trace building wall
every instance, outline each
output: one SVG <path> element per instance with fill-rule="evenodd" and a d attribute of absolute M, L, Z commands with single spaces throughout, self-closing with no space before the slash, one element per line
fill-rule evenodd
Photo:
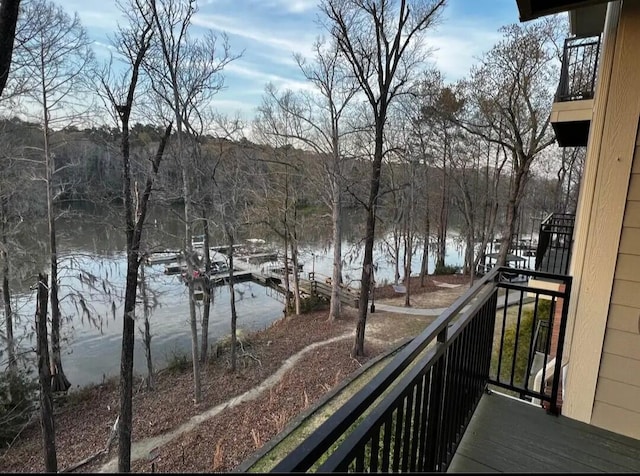
<path fill-rule="evenodd" d="M 620 433 L 640 439 L 640 134 L 637 134 L 634 158 L 627 196 L 620 243 L 606 328 L 601 363 L 598 378 L 592 417 L 592 424 Z"/>
<path fill-rule="evenodd" d="M 567 375 L 563 407 L 563 415 L 640 439 L 640 338 L 637 327 L 640 316 L 636 312 L 640 307 L 640 258 L 629 251 L 630 243 L 640 244 L 640 202 L 637 196 L 638 169 L 637 150 L 638 124 L 640 116 L 640 62 L 638 54 L 640 42 L 640 1 L 624 0 L 609 4 L 594 112 L 590 133 L 585 171 L 577 217 L 571 273 L 575 279 L 570 303 L 568 337 L 565 348 Z"/>

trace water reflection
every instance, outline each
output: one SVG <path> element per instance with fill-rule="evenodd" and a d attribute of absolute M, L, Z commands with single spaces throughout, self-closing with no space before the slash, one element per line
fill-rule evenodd
<path fill-rule="evenodd" d="M 121 218 L 113 214 L 83 214 L 68 214 L 58 221 L 60 257 L 61 309 L 66 319 L 63 328 L 66 352 L 63 356 L 63 363 L 67 376 L 74 386 L 100 382 L 103 378 L 119 375 L 123 303 L 126 267 L 124 234 L 119 224 Z M 155 305 L 151 312 L 152 352 L 156 368 L 163 367 L 175 355 L 189 353 L 191 347 L 187 288 L 178 277 L 164 274 L 164 264 L 145 267 L 148 290 Z M 35 307 L 35 293 L 30 288 L 38 271 L 47 269 L 46 247 L 37 237 L 46 237 L 46 232 L 39 223 L 36 232 L 26 233 L 22 238 L 23 247 L 32 251 L 20 263 L 19 279 L 12 286 L 20 321 L 16 327 L 20 336 L 32 336 Z M 282 316 L 283 303 L 269 290 L 256 283 L 237 283 L 238 328 L 252 330 L 263 328 Z M 300 236 L 300 257 L 304 264 L 305 274 L 313 270 L 320 280 L 331 275 L 333 250 L 330 223 L 317 217 L 307 217 Z M 180 249 L 183 226 L 178 214 L 155 211 L 150 215 L 146 232 L 148 249 Z M 345 281 L 358 288 L 362 260 L 361 223 L 355 216 L 345 221 L 345 237 L 343 245 Z M 230 332 L 229 290 L 225 287 L 216 288 L 209 325 L 209 339 L 212 344 Z M 393 281 L 394 267 L 382 245 L 382 240 L 377 240 L 373 260 L 377 265 L 376 282 Z M 134 371 L 142 375 L 146 370 L 142 340 L 143 312 L 139 305 L 134 360 Z M 281 247 L 277 240 L 265 230 L 245 230 L 241 240 L 251 237 L 265 238 L 271 246 Z M 460 265 L 463 253 L 452 240 L 447 264 Z M 213 226 L 211 245 L 221 244 L 222 240 Z M 413 260 L 414 273 L 419 270 L 421 255 L 416 253 Z M 25 340 L 22 347 L 31 349 L 35 341 Z M 202 306 L 198 303 L 198 320 L 201 316 Z M 433 271 L 433 257 L 429 268 Z"/>

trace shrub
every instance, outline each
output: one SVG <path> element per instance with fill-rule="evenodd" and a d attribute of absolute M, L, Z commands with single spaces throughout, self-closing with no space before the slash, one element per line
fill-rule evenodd
<path fill-rule="evenodd" d="M 535 329 L 533 328 L 534 314 L 533 306 L 527 309 L 523 309 L 518 335 L 517 344 L 517 349 L 515 349 L 516 343 L 516 324 L 505 329 L 499 380 L 507 383 L 510 379 L 513 360 L 514 350 L 516 351 L 514 374 L 513 380 L 515 385 L 523 385 L 527 375 L 529 355 L 529 350 Z M 538 305 L 538 311 L 536 317 L 538 321 L 548 321 L 551 308 L 551 301 L 547 300 L 539 300 Z M 499 343 L 492 360 L 492 375 L 496 375 L 497 369 L 499 347 Z"/>
<path fill-rule="evenodd" d="M 316 295 L 312 295 L 301 299 L 301 313 L 305 313 L 313 311 L 317 309 L 321 308 L 327 304 L 327 300 L 321 296 Z M 296 304 L 292 303 L 291 311 L 295 311 L 295 305 Z"/>
<path fill-rule="evenodd" d="M 176 373 L 180 373 L 186 371 L 190 367 L 191 363 L 191 359 L 185 354 L 174 351 L 168 361 L 167 368 L 170 372 Z"/>
<path fill-rule="evenodd" d="M 5 446 L 11 443 L 21 429 L 29 420 L 36 406 L 37 394 L 37 382 L 34 376 L 29 371 L 23 370 L 19 370 L 16 374 L 5 371 L 0 376 L 0 445 Z"/>
<path fill-rule="evenodd" d="M 461 268 L 456 266 L 446 265 L 438 265 L 434 270 L 433 274 L 436 275 L 448 275 L 455 274 L 459 272 Z"/>

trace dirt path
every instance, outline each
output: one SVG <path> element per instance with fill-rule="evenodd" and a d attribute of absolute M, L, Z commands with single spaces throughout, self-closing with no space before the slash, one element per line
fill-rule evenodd
<path fill-rule="evenodd" d="M 131 458 L 132 463 L 148 456 L 151 451 L 170 442 L 179 436 L 191 431 L 205 421 L 214 417 L 224 411 L 255 399 L 278 383 L 288 371 L 292 369 L 298 361 L 311 351 L 323 346 L 346 339 L 353 338 L 355 332 L 348 332 L 339 336 L 309 345 L 286 360 L 278 370 L 260 384 L 246 392 L 225 402 L 208 409 L 194 416 L 188 421 L 173 430 L 158 436 L 148 438 L 132 443 Z M 366 330 L 366 341 L 381 344 L 394 344 L 404 339 L 409 328 L 426 326 L 430 320 L 422 318 L 412 319 L 404 319 L 404 326 L 393 322 L 404 318 L 387 313 L 379 313 L 372 317 Z M 104 473 L 117 472 L 117 457 L 114 457 L 100 467 L 98 471 Z M 399 330 L 399 332 L 389 333 L 392 328 Z"/>
<path fill-rule="evenodd" d="M 192 431 L 198 425 L 225 410 L 255 399 L 268 389 L 275 386 L 283 377 L 305 354 L 319 347 L 352 337 L 354 333 L 345 333 L 343 335 L 309 345 L 286 360 L 278 370 L 259 385 L 241 395 L 236 397 L 194 416 L 190 420 L 171 431 L 158 436 L 137 441 L 132 444 L 131 459 L 132 463 L 142 458 L 147 457 L 154 448 L 164 445 L 182 434 Z M 115 457 L 102 466 L 98 472 L 116 473 L 118 469 L 117 463 L 119 458 Z"/>
<path fill-rule="evenodd" d="M 439 290 L 434 292 L 418 294 L 410 296 L 411 307 L 415 309 L 426 309 L 445 308 L 449 306 L 460 296 L 469 289 L 466 285 L 458 285 L 455 287 L 443 287 Z M 404 294 L 400 294 L 396 297 L 377 301 L 375 302 L 395 306 L 404 307 L 405 299 Z"/>

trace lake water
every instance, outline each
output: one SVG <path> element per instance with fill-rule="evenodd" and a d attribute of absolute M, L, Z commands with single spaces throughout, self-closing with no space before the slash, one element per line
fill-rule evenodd
<path fill-rule="evenodd" d="M 82 216 L 63 220 L 58 223 L 60 256 L 61 309 L 66 319 L 63 326 L 64 344 L 63 366 L 73 387 L 100 382 L 105 378 L 119 374 L 122 324 L 122 311 L 126 266 L 123 234 L 101 217 Z M 145 266 L 146 280 L 154 305 L 151 315 L 152 353 L 156 369 L 164 367 L 174 355 L 190 354 L 191 344 L 187 288 L 177 275 L 165 275 L 163 264 Z M 239 328 L 246 331 L 262 329 L 283 316 L 283 304 L 272 291 L 256 283 L 246 282 L 236 284 L 236 302 Z M 21 345 L 23 349 L 33 348 L 35 341 L 33 337 L 35 305 L 35 292 L 29 289 L 38 270 L 47 270 L 41 251 L 38 259 L 33 258 L 27 271 L 22 271 L 23 280 L 14 286 L 14 309 L 20 314 L 15 334 L 22 337 Z M 307 227 L 300 241 L 300 259 L 304 264 L 304 274 L 314 270 L 318 280 L 332 275 L 332 251 L 330 226 Z M 359 285 L 363 252 L 356 224 L 346 227 L 343 248 L 345 280 L 355 287 Z M 209 342 L 213 343 L 230 333 L 230 299 L 228 287 L 216 288 L 209 323 Z M 170 249 L 179 248 L 181 228 L 179 221 L 163 217 L 162 221 L 150 218 L 149 240 Z M 394 265 L 384 251 L 383 240 L 378 239 L 374 251 L 374 261 L 378 267 L 375 278 L 378 283 L 394 281 Z M 147 371 L 140 331 L 135 334 L 134 371 L 142 376 Z M 446 264 L 460 267 L 464 250 L 451 238 Z M 413 259 L 413 274 L 419 273 L 421 256 L 419 251 Z M 137 314 L 140 330 L 143 326 L 143 314 L 140 307 Z M 433 257 L 429 257 L 429 270 L 434 270 Z M 197 312 L 200 320 L 202 307 L 198 303 Z M 267 245 L 279 246 L 267 238 Z M 89 312 L 83 312 L 82 298 Z M 219 244 L 214 235 L 211 244 Z M 34 244 L 33 249 L 43 248 Z"/>

